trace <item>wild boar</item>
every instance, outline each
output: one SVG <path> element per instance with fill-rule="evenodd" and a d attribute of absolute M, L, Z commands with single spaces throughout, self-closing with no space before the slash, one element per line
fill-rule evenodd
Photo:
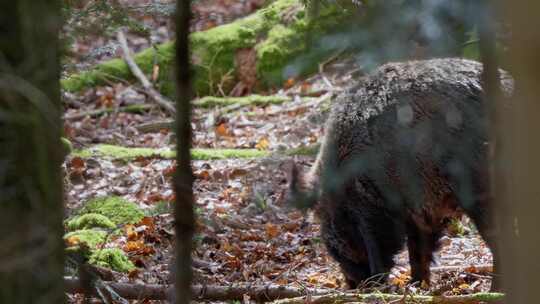
<path fill-rule="evenodd" d="M 336 98 L 325 128 L 325 135 L 317 158 L 309 173 L 303 174 L 293 167 L 289 191 L 289 199 L 313 206 L 321 224 L 321 236 L 330 254 L 340 265 L 349 286 L 354 288 L 367 279 L 386 274 L 394 264 L 393 257 L 407 244 L 410 260 L 412 280 L 429 282 L 432 254 L 439 246 L 438 242 L 449 219 L 464 212 L 469 216 L 490 248 L 496 263 L 497 257 L 491 225 L 488 161 L 488 120 L 481 78 L 483 64 L 465 59 L 433 59 L 429 60 L 385 64 L 369 75 L 364 77 Z M 513 81 L 509 74 L 500 70 L 502 95 L 509 97 L 513 89 Z"/>

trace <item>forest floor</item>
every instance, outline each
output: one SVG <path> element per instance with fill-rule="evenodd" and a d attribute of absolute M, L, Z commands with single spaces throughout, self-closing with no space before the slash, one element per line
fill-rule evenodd
<path fill-rule="evenodd" d="M 319 237 L 319 225 L 311 212 L 301 212 L 284 204 L 283 195 L 287 185 L 286 171 L 292 160 L 307 169 L 315 159 L 311 156 L 292 157 L 281 154 L 283 150 L 311 145 L 321 140 L 330 99 L 357 77 L 361 70 L 353 60 L 344 58 L 330 62 L 321 68 L 321 72 L 307 79 L 292 81 L 268 93 L 286 96 L 291 100 L 279 105 L 242 107 L 222 115 L 214 109 L 195 108 L 193 115 L 193 147 L 198 148 L 225 148 L 238 149 L 251 148 L 274 152 L 266 157 L 248 159 L 194 160 L 197 227 L 194 258 L 195 283 L 225 286 L 243 283 L 258 285 L 276 284 L 306 288 L 346 289 L 345 283 L 338 266 L 328 255 Z M 142 243 L 140 248 L 126 250 L 126 236 L 113 237 L 103 246 L 123 248 L 137 267 L 136 271 L 120 276 L 120 281 L 156 284 L 169 282 L 174 234 L 173 218 L 170 207 L 174 200 L 171 182 L 175 161 L 157 156 L 140 157 L 128 161 L 96 156 L 82 158 L 69 155 L 65 162 L 67 210 L 68 217 L 89 199 L 102 196 L 122 196 L 147 211 L 153 226 L 151 231 L 140 230 Z M 464 294 L 489 290 L 490 278 L 474 269 L 480 265 L 492 264 L 490 252 L 468 220 L 462 219 L 461 231 L 449 231 L 441 241 L 442 247 L 436 254 L 437 265 L 429 288 L 407 287 L 421 294 Z M 166 128 L 144 133 L 136 129 L 138 125 L 170 118 L 158 109 L 154 108 L 137 114 L 117 111 L 95 116 L 88 115 L 65 121 L 65 134 L 77 149 L 104 143 L 126 147 L 175 148 L 174 134 Z M 66 96 L 66 117 L 107 107 L 118 109 L 123 106 L 148 103 L 146 96 L 132 84 L 117 84 L 93 88 L 79 94 Z M 405 292 L 409 271 L 406 251 L 395 257 L 396 265 L 392 270 L 388 284 L 394 292 Z M 217 19 L 216 24 L 249 12 L 257 8 L 261 1 L 232 1 L 212 1 L 222 6 L 214 12 L 223 12 L 229 2 L 250 7 L 239 7 L 232 17 Z M 78 50 L 93 50 L 108 44 L 105 38 L 92 44 L 91 39 L 76 43 Z M 209 8 L 201 4 L 196 10 L 195 29 L 207 27 L 204 12 Z M 156 32 L 166 32 L 170 30 L 166 21 L 152 20 Z M 71 296 L 71 302 L 81 301 L 79 296 Z M 459 271 L 454 266 L 470 267 Z M 86 57 L 82 56 L 78 60 L 83 62 Z"/>

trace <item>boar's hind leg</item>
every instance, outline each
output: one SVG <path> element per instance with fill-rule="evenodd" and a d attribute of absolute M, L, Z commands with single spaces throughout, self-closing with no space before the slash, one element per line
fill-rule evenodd
<path fill-rule="evenodd" d="M 433 259 L 433 253 L 438 247 L 438 241 L 441 235 L 441 231 L 434 231 L 426 232 L 419 228 L 413 221 L 407 223 L 407 242 L 411 271 L 412 282 L 416 282 L 430 284 L 430 265 Z"/>
<path fill-rule="evenodd" d="M 496 235 L 493 228 L 491 224 L 492 219 L 489 211 L 487 199 L 483 200 L 478 200 L 474 205 L 467 213 L 474 223 L 483 239 L 487 244 L 492 254 L 493 260 L 493 277 L 491 287 L 491 291 L 496 291 L 500 290 L 500 281 L 498 275 L 495 273 L 500 269 L 498 265 L 499 261 L 500 261 L 496 242 Z"/>

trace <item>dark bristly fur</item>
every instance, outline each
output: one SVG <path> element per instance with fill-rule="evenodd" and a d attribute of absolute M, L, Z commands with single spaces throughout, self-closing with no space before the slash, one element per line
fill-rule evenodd
<path fill-rule="evenodd" d="M 322 237 L 329 252 L 340 265 L 351 288 L 369 278 L 387 273 L 393 265 L 393 256 L 407 243 L 413 280 L 429 282 L 432 254 L 438 247 L 438 241 L 449 218 L 464 213 L 470 217 L 493 252 L 495 263 L 497 258 L 490 228 L 487 152 L 487 115 L 484 109 L 481 81 L 482 64 L 464 59 L 435 59 L 385 64 L 339 96 L 334 105 L 326 127 L 326 132 L 317 160 L 309 173 L 302 175 L 294 168 L 290 188 L 291 200 L 301 198 L 309 206 L 314 206 L 321 223 Z M 513 83 L 509 75 L 501 70 L 501 86 L 506 97 L 511 94 Z"/>

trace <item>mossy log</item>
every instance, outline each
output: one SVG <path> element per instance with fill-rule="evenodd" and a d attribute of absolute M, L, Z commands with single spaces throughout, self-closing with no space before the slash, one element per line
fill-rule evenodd
<path fill-rule="evenodd" d="M 112 159 L 129 161 L 141 157 L 157 157 L 167 159 L 175 159 L 175 151 L 168 149 L 141 148 L 127 147 L 103 144 L 100 144 L 86 149 L 73 151 L 71 155 L 75 157 L 87 158 L 92 157 L 103 157 Z M 311 146 L 296 148 L 283 151 L 272 152 L 268 151 L 253 149 L 214 149 L 196 148 L 191 150 L 193 160 L 212 160 L 242 158 L 256 158 L 267 157 L 273 155 L 295 156 L 293 155 L 314 156 L 318 151 L 320 144 L 315 144 Z"/>
<path fill-rule="evenodd" d="M 333 4 L 323 8 L 317 18 L 310 18 L 300 0 L 276 0 L 266 7 L 248 16 L 228 24 L 219 26 L 205 31 L 192 33 L 190 37 L 192 49 L 192 61 L 195 72 L 194 85 L 196 93 L 201 96 L 215 93 L 219 90 L 229 91 L 240 79 L 255 78 L 255 83 L 249 84 L 257 88 L 267 88 L 273 85 L 281 85 L 286 79 L 308 73 L 317 67 L 316 63 L 333 52 L 332 48 L 316 48 L 318 52 L 308 52 L 315 38 L 337 29 L 352 14 Z M 64 90 L 73 92 L 120 79 L 127 80 L 134 79 L 127 65 L 122 59 L 113 59 L 97 65 L 87 71 L 70 76 L 61 82 Z M 156 47 L 143 50 L 134 56 L 134 60 L 146 74 L 150 74 L 156 62 L 160 70 L 157 82 L 158 89 L 165 95 L 172 96 L 174 91 L 172 76 L 174 53 L 174 42 L 167 42 Z"/>

